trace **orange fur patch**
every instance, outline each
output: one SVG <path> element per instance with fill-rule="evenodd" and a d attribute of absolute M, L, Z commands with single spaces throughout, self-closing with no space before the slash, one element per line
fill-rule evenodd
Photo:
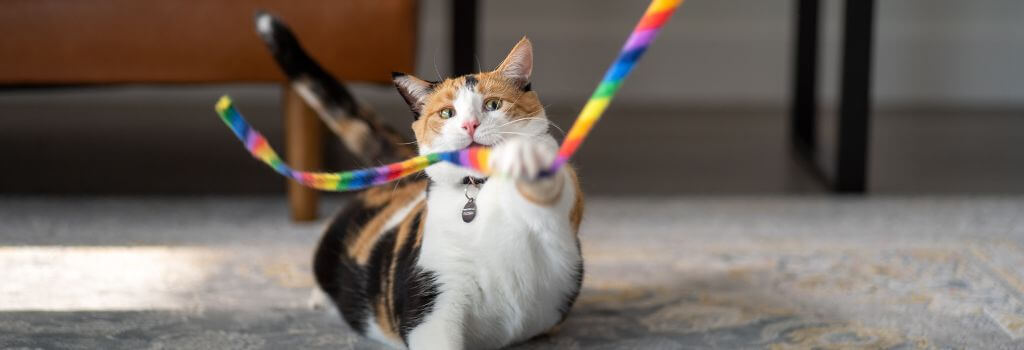
<path fill-rule="evenodd" d="M 423 218 L 420 222 L 420 225 L 416 229 L 415 233 L 416 235 L 414 244 L 414 248 L 420 248 L 424 234 L 424 230 L 427 214 L 428 209 L 424 206 L 422 215 L 420 216 Z"/>
<path fill-rule="evenodd" d="M 569 173 L 572 181 L 575 187 L 575 192 L 576 196 L 573 207 L 570 212 L 570 221 L 573 227 L 574 232 L 578 235 L 580 226 L 583 218 L 584 208 L 584 195 L 581 187 L 580 182 L 575 170 L 570 166 L 566 165 L 565 168 Z"/>
<path fill-rule="evenodd" d="M 545 206 L 549 206 L 557 202 L 561 195 L 565 180 L 562 178 L 554 178 L 534 182 L 521 180 L 516 182 L 516 187 L 519 193 L 527 200 L 535 204 Z"/>

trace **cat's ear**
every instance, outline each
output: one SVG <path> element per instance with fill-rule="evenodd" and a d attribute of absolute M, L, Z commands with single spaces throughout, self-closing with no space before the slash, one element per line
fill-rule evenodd
<path fill-rule="evenodd" d="M 393 81 L 399 92 L 414 113 L 414 118 L 418 119 L 422 110 L 423 105 L 427 96 L 432 92 L 434 83 L 420 79 L 414 76 L 398 72 L 392 72 Z"/>
<path fill-rule="evenodd" d="M 530 76 L 532 72 L 533 62 L 533 49 L 530 40 L 524 36 L 515 46 L 504 60 L 495 71 L 498 72 L 505 77 L 514 81 L 521 87 L 526 86 L 529 82 Z"/>

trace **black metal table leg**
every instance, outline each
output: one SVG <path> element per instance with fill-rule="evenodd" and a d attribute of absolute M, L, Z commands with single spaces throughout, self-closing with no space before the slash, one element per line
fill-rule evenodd
<path fill-rule="evenodd" d="M 805 160 L 813 163 L 815 151 L 817 146 L 816 127 L 817 95 L 818 49 L 819 18 L 820 14 L 819 0 L 797 0 L 796 16 L 793 76 L 794 81 L 791 106 L 790 143 L 794 151 Z"/>
<path fill-rule="evenodd" d="M 841 193 L 865 193 L 867 185 L 867 173 L 869 126 L 871 107 L 871 70 L 873 54 L 873 42 L 874 0 L 845 0 L 845 20 L 843 34 L 843 48 L 837 148 L 834 190 Z"/>
<path fill-rule="evenodd" d="M 478 0 L 452 0 L 451 35 L 452 72 L 455 76 L 473 73 L 476 71 L 475 66 L 477 47 L 478 9 Z"/>
<path fill-rule="evenodd" d="M 845 0 L 844 17 L 838 133 L 834 176 L 829 180 L 816 161 L 817 138 L 816 133 L 817 84 L 820 5 L 820 0 L 797 0 L 796 7 L 793 89 L 790 126 L 790 141 L 798 162 L 805 166 L 813 176 L 839 193 L 864 193 L 867 188 L 867 169 L 869 132 L 871 105 L 871 72 L 873 49 L 874 0 Z"/>

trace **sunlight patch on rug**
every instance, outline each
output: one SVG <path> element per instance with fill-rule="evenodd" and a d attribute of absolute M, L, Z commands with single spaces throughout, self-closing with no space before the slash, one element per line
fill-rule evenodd
<path fill-rule="evenodd" d="M 179 309 L 188 307 L 205 280 L 211 276 L 212 268 L 222 260 L 214 249 L 183 247 L 85 247 L 25 246 L 21 247 L 0 247 L 0 269 L 4 276 L 0 288 L 0 311 L 32 311 L 139 310 Z"/>

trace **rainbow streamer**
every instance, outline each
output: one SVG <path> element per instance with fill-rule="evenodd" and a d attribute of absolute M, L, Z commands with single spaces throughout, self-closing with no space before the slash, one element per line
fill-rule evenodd
<path fill-rule="evenodd" d="M 228 96 L 222 96 L 215 107 L 222 120 L 235 134 L 254 157 L 264 162 L 277 172 L 306 186 L 325 191 L 351 191 L 386 183 L 414 174 L 433 164 L 444 161 L 475 170 L 484 174 L 490 174 L 490 148 L 474 147 L 462 150 L 429 154 L 379 167 L 333 173 L 299 171 L 289 167 L 269 145 L 265 137 L 249 125 L 237 110 Z M 606 109 L 628 75 L 662 28 L 683 0 L 653 0 L 619 54 L 582 110 L 566 137 L 553 164 L 542 176 L 553 174 L 571 158 Z"/>
<path fill-rule="evenodd" d="M 347 191 L 360 189 L 393 181 L 408 176 L 424 169 L 430 165 L 444 161 L 488 173 L 488 162 L 490 149 L 477 147 L 456 151 L 436 153 L 415 157 L 404 161 L 378 167 L 335 173 L 311 172 L 296 170 L 288 166 L 269 145 L 265 137 L 259 132 L 250 126 L 237 110 L 228 96 L 222 96 L 215 107 L 222 120 L 238 137 L 253 156 L 267 164 L 277 172 L 306 186 L 325 191 Z"/>

